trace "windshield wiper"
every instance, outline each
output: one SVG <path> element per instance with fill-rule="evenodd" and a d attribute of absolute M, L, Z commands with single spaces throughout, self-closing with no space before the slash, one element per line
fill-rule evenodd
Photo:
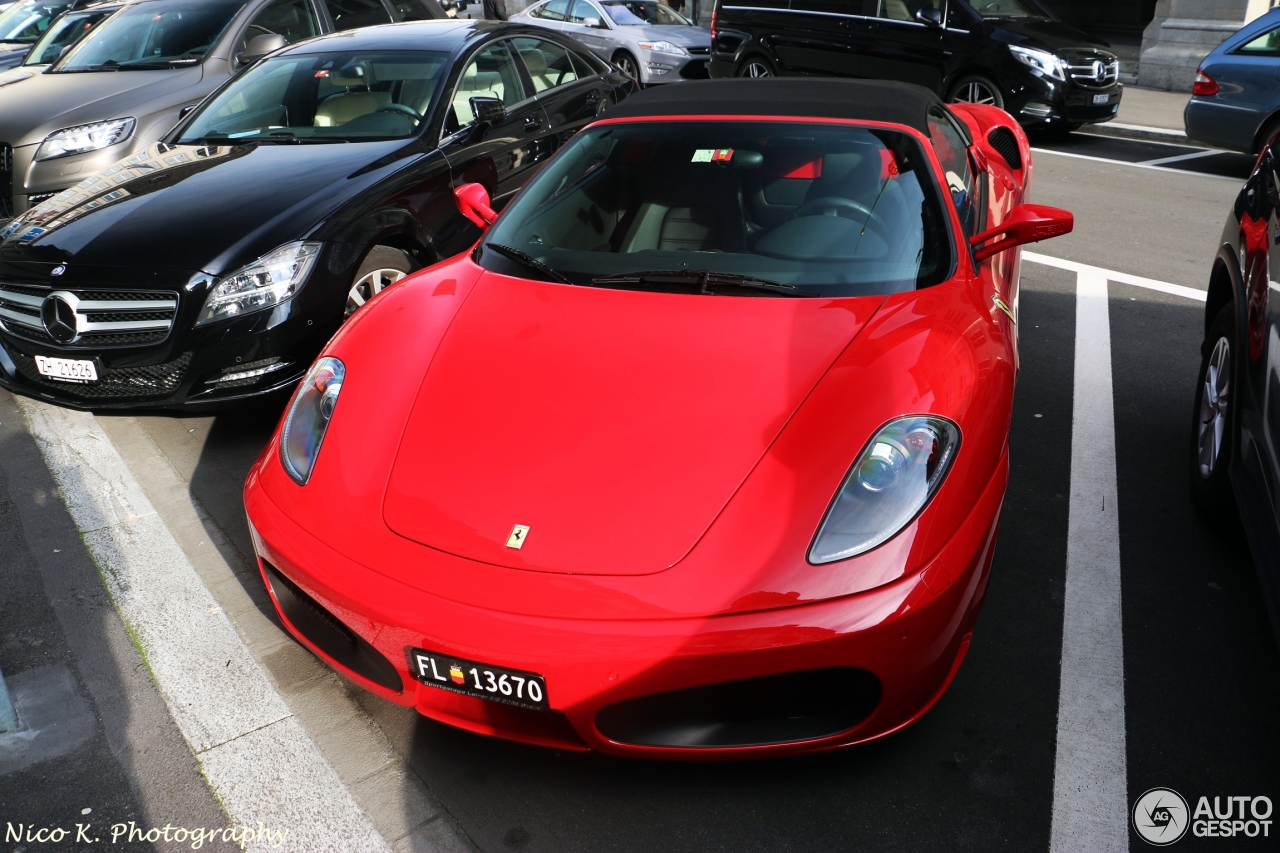
<path fill-rule="evenodd" d="M 0 38 L 0 44 L 18 44 L 31 45 L 35 42 L 22 39 L 14 38 Z"/>
<path fill-rule="evenodd" d="M 518 249 L 500 244 L 490 243 L 485 243 L 485 248 L 490 249 L 507 258 L 523 265 L 538 272 L 544 276 L 556 282 L 567 284 L 574 284 L 567 277 L 536 259 L 532 256 Z"/>
<path fill-rule="evenodd" d="M 781 296 L 800 297 L 812 297 L 821 296 L 818 292 L 755 277 L 731 273 L 720 273 L 707 270 L 676 270 L 639 272 L 593 278 L 591 284 L 600 286 L 621 285 L 691 285 L 696 288 L 693 292 L 712 295 L 723 289 L 737 288 L 767 292 Z"/>

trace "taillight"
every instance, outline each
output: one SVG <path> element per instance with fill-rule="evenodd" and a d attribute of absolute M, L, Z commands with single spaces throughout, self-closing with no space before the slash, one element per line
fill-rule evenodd
<path fill-rule="evenodd" d="M 718 30 L 717 21 L 719 4 L 717 3 L 713 8 L 713 12 L 710 25 L 710 36 L 713 46 L 716 39 Z"/>
<path fill-rule="evenodd" d="M 1194 82 L 1193 91 L 1193 95 L 1209 96 L 1217 94 L 1219 90 L 1218 84 L 1209 75 L 1205 74 L 1202 70 L 1198 70 Z"/>

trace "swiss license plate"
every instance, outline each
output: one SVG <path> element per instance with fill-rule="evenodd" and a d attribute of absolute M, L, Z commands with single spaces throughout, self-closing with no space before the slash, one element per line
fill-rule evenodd
<path fill-rule="evenodd" d="M 95 364 L 92 360 L 79 360 L 40 356 L 35 356 L 37 370 L 41 375 L 57 380 L 81 383 L 93 382 L 99 380 Z"/>
<path fill-rule="evenodd" d="M 413 647 L 410 651 L 411 664 L 415 677 L 421 682 L 441 689 L 512 705 L 538 710 L 549 710 L 545 679 L 538 674 L 479 663 L 419 649 Z"/>
<path fill-rule="evenodd" d="M 1094 94 L 1092 101 L 1094 105 L 1100 105 L 1107 104 L 1110 98 L 1110 94 Z"/>

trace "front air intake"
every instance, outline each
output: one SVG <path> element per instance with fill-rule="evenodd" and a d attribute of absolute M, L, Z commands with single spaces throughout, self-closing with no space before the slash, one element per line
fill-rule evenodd
<path fill-rule="evenodd" d="M 604 708 L 597 714 L 597 727 L 604 736 L 618 743 L 660 747 L 703 748 L 755 746 L 815 740 L 848 731 L 866 719 L 880 702 L 881 686 L 876 676 L 862 669 L 843 667 L 793 672 L 683 689 L 626 700 Z"/>

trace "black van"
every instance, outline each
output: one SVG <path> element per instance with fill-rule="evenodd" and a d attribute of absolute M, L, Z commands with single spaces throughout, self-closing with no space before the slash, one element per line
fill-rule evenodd
<path fill-rule="evenodd" d="M 1108 121 L 1117 114 L 1122 93 L 1118 57 L 1104 49 L 1107 45 L 1058 21 L 1032 0 L 919 0 L 716 0 L 712 29 L 711 77 L 748 77 L 817 75 L 900 80 L 924 85 L 949 101 L 993 104 L 1007 110 L 1028 128 L 1073 129 L 1083 124 Z"/>

